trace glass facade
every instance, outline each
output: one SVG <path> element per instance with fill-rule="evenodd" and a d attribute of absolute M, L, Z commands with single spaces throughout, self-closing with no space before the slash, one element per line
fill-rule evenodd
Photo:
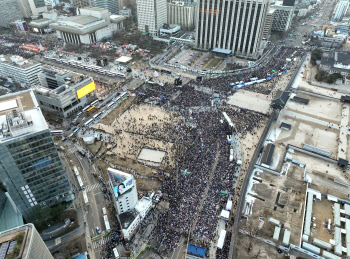
<path fill-rule="evenodd" d="M 66 175 L 54 144 L 51 136 L 49 130 L 38 132 L 21 137 L 17 137 L 12 140 L 0 144 L 0 171 L 1 180 L 4 186 L 9 193 L 26 220 L 30 221 L 34 218 L 39 206 L 51 206 L 72 198 L 72 193 Z"/>

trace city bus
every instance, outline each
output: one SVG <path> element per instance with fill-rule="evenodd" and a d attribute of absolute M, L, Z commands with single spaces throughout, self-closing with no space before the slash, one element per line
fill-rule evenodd
<path fill-rule="evenodd" d="M 88 120 L 88 121 L 84 123 L 84 126 L 87 127 L 93 122 L 93 119 L 92 119 Z"/>
<path fill-rule="evenodd" d="M 76 176 L 79 176 L 79 172 L 76 166 L 74 166 L 73 169 Z"/>
<path fill-rule="evenodd" d="M 75 128 L 77 129 L 74 129 L 70 135 L 68 137 L 70 138 L 74 136 L 76 133 L 77 135 L 77 133 L 79 130 L 79 128 Z"/>
<path fill-rule="evenodd" d="M 117 248 L 113 248 L 113 251 L 115 259 L 119 259 L 120 258 Z"/>
<path fill-rule="evenodd" d="M 53 136 L 58 135 L 63 135 L 63 130 L 52 130 L 50 131 Z"/>
<path fill-rule="evenodd" d="M 90 105 L 87 106 L 82 109 L 83 112 L 86 112 L 90 107 Z"/>
<path fill-rule="evenodd" d="M 94 120 L 99 117 L 102 113 L 103 112 L 98 112 L 100 113 L 95 114 L 93 117 Z"/>
<path fill-rule="evenodd" d="M 99 102 L 99 100 L 97 100 L 93 101 L 90 105 L 90 106 L 94 106 L 98 104 Z"/>
<path fill-rule="evenodd" d="M 94 112 L 96 110 L 96 106 L 90 106 L 92 107 L 88 108 L 86 112 L 89 114 L 90 113 Z"/>
<path fill-rule="evenodd" d="M 83 195 L 84 201 L 86 205 L 89 205 L 88 200 L 87 194 L 85 189 L 84 191 L 83 189 Z"/>
<path fill-rule="evenodd" d="M 79 174 L 77 177 L 77 179 L 80 187 L 82 190 L 84 186 L 83 185 L 82 179 L 81 178 Z"/>
<path fill-rule="evenodd" d="M 107 215 L 105 215 L 103 216 L 106 229 L 107 232 L 110 232 L 111 229 L 110 226 Z"/>
<path fill-rule="evenodd" d="M 113 100 L 112 102 L 110 102 L 107 106 L 108 109 L 112 107 L 115 103 Z"/>

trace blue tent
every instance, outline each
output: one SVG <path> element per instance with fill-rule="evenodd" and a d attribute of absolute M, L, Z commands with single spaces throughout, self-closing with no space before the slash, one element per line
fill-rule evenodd
<path fill-rule="evenodd" d="M 188 246 L 187 253 L 190 254 L 198 256 L 204 258 L 206 253 L 206 249 L 204 248 L 199 247 L 189 244 Z"/>

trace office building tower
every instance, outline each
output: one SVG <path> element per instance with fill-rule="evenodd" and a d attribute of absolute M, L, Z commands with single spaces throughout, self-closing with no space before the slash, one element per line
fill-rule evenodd
<path fill-rule="evenodd" d="M 161 27 L 167 22 L 167 0 L 136 0 L 137 8 L 138 30 L 142 32 L 147 32 L 153 36 L 157 36 Z"/>
<path fill-rule="evenodd" d="M 1 3 L 2 6 L 6 6 L 6 8 L 0 8 L 0 27 L 8 27 L 9 24 L 15 22 L 16 20 L 20 20 L 24 17 L 23 16 L 21 12 L 20 7 L 18 0 L 2 0 Z"/>
<path fill-rule="evenodd" d="M 271 31 L 273 20 L 273 15 L 275 11 L 276 10 L 269 9 L 266 15 L 264 26 L 262 38 L 263 40 L 267 40 L 270 37 Z"/>
<path fill-rule="evenodd" d="M 38 103 L 32 90 L 29 90 L 5 95 L 0 97 L 0 177 L 1 183 L 9 194 L 27 222 L 29 222 L 36 218 L 38 211 L 43 207 L 52 206 L 65 201 L 69 201 L 74 198 L 62 164 L 53 141 L 47 124 L 42 114 Z"/>
<path fill-rule="evenodd" d="M 294 6 L 295 4 L 295 0 L 283 0 L 283 6 Z"/>
<path fill-rule="evenodd" d="M 0 55 L 0 76 L 7 78 L 11 78 L 14 81 L 20 83 L 24 87 L 31 87 L 37 85 L 39 82 L 38 74 L 41 69 L 41 64 L 33 60 L 24 59 L 24 58 L 20 56 L 10 55 Z"/>
<path fill-rule="evenodd" d="M 43 65 L 41 72 L 39 74 L 40 85 L 35 88 L 35 94 L 41 109 L 58 116 L 67 118 L 74 113 L 88 105 L 92 100 L 96 99 L 95 94 L 95 83 L 91 77 L 48 65 Z"/>
<path fill-rule="evenodd" d="M 231 1 L 215 0 L 198 0 L 196 14 L 196 47 L 204 50 L 215 49 L 224 50 L 225 54 L 229 49 L 235 55 L 255 59 L 259 57 L 262 53 L 261 43 L 265 19 L 268 7 L 268 0 L 235 0 Z"/>
<path fill-rule="evenodd" d="M 27 18 L 31 18 L 33 16 L 37 16 L 41 13 L 47 11 L 47 8 L 44 0 L 20 0 L 19 2 L 20 6 L 19 6 L 22 13 L 23 17 Z"/>
<path fill-rule="evenodd" d="M 0 247 L 1 253 L 8 256 L 4 258 L 29 259 L 53 259 L 53 257 L 39 234 L 35 228 L 33 224 L 27 224 L 21 226 L 4 231 L 0 233 Z"/>
<path fill-rule="evenodd" d="M 96 7 L 103 8 L 107 9 L 111 14 L 119 14 L 119 4 L 118 0 L 91 0 L 91 4 Z"/>
<path fill-rule="evenodd" d="M 347 12 L 350 4 L 349 0 L 339 0 L 334 9 L 333 15 L 333 19 L 337 20 L 341 20 Z"/>
<path fill-rule="evenodd" d="M 9 194 L 6 190 L 4 186 L 0 183 L 0 232 L 20 226 L 24 224 L 22 215 L 12 199 Z"/>
<path fill-rule="evenodd" d="M 195 29 L 194 28 L 194 22 L 195 6 L 193 5 L 186 5 L 181 1 L 177 1 L 179 2 L 175 2 L 167 3 L 167 23 L 170 24 L 176 24 L 180 25 L 182 29 L 189 30 Z"/>
<path fill-rule="evenodd" d="M 287 31 L 290 27 L 292 23 L 292 21 L 294 10 L 294 6 L 272 5 L 274 6 L 270 6 L 271 10 L 274 10 L 271 30 L 274 31 Z"/>
<path fill-rule="evenodd" d="M 111 168 L 107 168 L 108 172 L 111 186 L 114 191 L 114 196 L 118 215 L 134 210 L 135 206 L 138 201 L 137 190 L 135 181 L 133 176 L 124 172 Z"/>
<path fill-rule="evenodd" d="M 87 7 L 91 6 L 91 0 L 73 0 L 73 2 L 72 2 L 74 7 L 76 8 L 80 8 Z"/>

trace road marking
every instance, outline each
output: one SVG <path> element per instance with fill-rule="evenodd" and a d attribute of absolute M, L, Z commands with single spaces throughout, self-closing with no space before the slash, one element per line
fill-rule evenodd
<path fill-rule="evenodd" d="M 97 193 L 93 194 L 96 195 L 103 193 L 101 192 L 99 192 Z"/>

